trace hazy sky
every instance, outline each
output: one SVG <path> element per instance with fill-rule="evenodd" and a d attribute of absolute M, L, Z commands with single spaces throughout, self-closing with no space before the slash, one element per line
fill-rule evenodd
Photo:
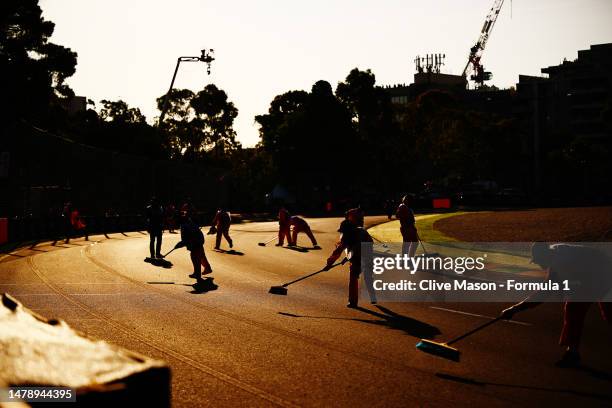
<path fill-rule="evenodd" d="M 123 99 L 131 106 L 139 107 L 150 121 L 159 114 L 154 100 L 167 91 L 178 56 L 199 56 L 201 48 L 214 48 L 217 60 L 213 62 L 212 75 L 206 76 L 204 63 L 182 63 L 174 86 L 199 91 L 206 83 L 213 82 L 226 91 L 239 110 L 235 128 L 243 145 L 252 146 L 259 140 L 253 116 L 266 112 L 274 96 L 292 89 L 309 89 L 316 80 L 328 80 L 334 88 L 353 68 L 372 69 L 379 84 L 411 83 L 414 72 L 414 59 L 417 54 L 439 52 L 448 55 L 442 72 L 459 74 L 466 63 L 469 49 L 475 42 L 493 0 L 310 0 L 306 1 L 256 0 L 213 1 L 209 0 L 41 0 L 44 17 L 56 23 L 53 41 L 78 52 L 77 73 L 68 81 L 76 93 L 92 99 L 97 103 L 102 99 Z M 513 0 L 506 0 L 482 60 L 486 68 L 494 73 L 493 84 L 504 87 L 515 85 L 519 74 L 539 75 L 542 67 L 559 64 L 564 58 L 575 59 L 578 50 L 588 48 L 590 44 L 612 42 L 612 0 Z"/>

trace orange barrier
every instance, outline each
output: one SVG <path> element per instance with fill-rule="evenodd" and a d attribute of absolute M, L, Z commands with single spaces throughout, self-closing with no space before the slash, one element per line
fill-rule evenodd
<path fill-rule="evenodd" d="M 8 219 L 6 218 L 0 218 L 0 244 L 4 244 L 4 243 L 8 242 Z"/>
<path fill-rule="evenodd" d="M 451 207 L 451 200 L 448 198 L 437 198 L 432 200 L 432 205 L 434 209 L 450 209 Z"/>

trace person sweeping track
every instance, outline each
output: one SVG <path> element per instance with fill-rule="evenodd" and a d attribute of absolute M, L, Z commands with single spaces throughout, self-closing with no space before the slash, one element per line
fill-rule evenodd
<path fill-rule="evenodd" d="M 311 242 L 314 248 L 320 248 L 309 225 L 303 218 L 296 216 L 292 216 L 290 219 L 290 226 L 293 227 L 292 232 L 291 239 L 289 243 L 290 246 L 297 246 L 297 238 L 299 233 L 303 232 L 307 235 Z"/>
<path fill-rule="evenodd" d="M 150 203 L 146 208 L 147 226 L 147 230 L 150 236 L 150 242 L 149 246 L 150 252 L 150 258 L 153 259 L 157 258 L 162 259 L 161 253 L 163 230 L 163 222 L 164 210 L 159 201 L 156 197 L 152 197 Z"/>
<path fill-rule="evenodd" d="M 581 245 L 557 244 L 552 245 L 542 242 L 537 242 L 532 245 L 532 262 L 547 270 L 549 279 L 562 285 L 564 280 L 570 283 L 572 292 L 564 302 L 563 309 L 563 324 L 559 341 L 560 345 L 565 346 L 565 351 L 562 357 L 555 365 L 563 368 L 580 366 L 580 359 L 579 346 L 584 323 L 587 312 L 591 305 L 597 300 L 602 318 L 612 325 L 612 303 L 600 301 L 606 298 L 612 288 L 612 262 L 604 253 L 594 248 Z M 537 292 L 521 302 L 506 309 L 501 313 L 501 317 L 509 320 L 517 313 L 540 305 L 546 298 L 547 294 L 543 292 Z M 590 302 L 584 300 L 594 299 Z"/>
<path fill-rule="evenodd" d="M 215 249 L 219 251 L 222 237 L 225 237 L 231 249 L 233 246 L 233 242 L 229 234 L 229 231 L 231 223 L 231 216 L 229 212 L 222 209 L 218 209 L 212 222 L 213 229 L 212 231 L 216 232 L 216 236 Z"/>
<path fill-rule="evenodd" d="M 403 242 L 402 253 L 407 254 L 411 257 L 414 257 L 418 246 L 418 234 L 415 225 L 415 219 L 413 211 L 411 207 L 414 200 L 412 195 L 407 194 L 403 198 L 401 203 L 398 207 L 396 213 L 396 217 L 400 222 L 400 230 Z"/>
<path fill-rule="evenodd" d="M 181 241 L 176 244 L 175 248 L 186 247 L 189 252 L 190 250 L 190 256 L 194 270 L 190 277 L 201 280 L 203 275 L 212 273 L 212 268 L 206 257 L 204 249 L 204 235 L 197 224 L 193 220 L 189 211 L 185 212 L 181 212 L 181 224 L 180 228 L 181 234 Z M 205 267 L 203 273 L 202 271 L 201 266 Z"/>
<path fill-rule="evenodd" d="M 343 251 L 347 251 L 347 258 L 350 263 L 349 272 L 348 308 L 358 308 L 358 294 L 359 285 L 358 281 L 361 270 L 361 242 L 373 242 L 372 238 L 369 234 L 363 227 L 363 212 L 358 207 L 347 211 L 346 218 L 340 225 L 338 232 L 341 232 L 340 240 L 336 245 L 336 247 L 327 260 L 324 270 L 329 270 L 333 266 L 335 261 L 340 257 Z M 370 294 L 372 303 L 376 303 L 375 295 L 372 291 Z M 372 285 L 367 283 L 366 281 L 369 290 Z"/>
<path fill-rule="evenodd" d="M 286 237 L 288 244 L 292 243 L 291 242 L 290 231 L 291 224 L 290 226 L 290 219 L 291 217 L 289 212 L 284 206 L 279 209 L 278 217 L 279 223 L 278 242 L 275 246 L 283 246 Z"/>

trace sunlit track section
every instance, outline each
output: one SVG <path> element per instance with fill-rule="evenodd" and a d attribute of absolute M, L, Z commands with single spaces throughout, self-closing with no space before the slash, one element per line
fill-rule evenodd
<path fill-rule="evenodd" d="M 87 259 L 97 266 L 105 271 L 151 291 L 155 292 L 164 297 L 234 320 L 272 333 L 277 334 L 347 356 L 351 357 L 375 366 L 391 367 L 397 370 L 404 370 L 408 369 L 430 374 L 431 372 L 377 355 L 353 352 L 317 338 L 286 330 L 276 326 L 267 324 L 242 316 L 216 308 L 192 301 L 159 288 L 136 280 L 122 274 L 106 264 L 95 258 L 91 252 L 91 246 L 82 249 L 82 252 Z"/>
<path fill-rule="evenodd" d="M 202 372 L 227 383 L 275 405 L 285 407 L 297 407 L 299 406 L 241 381 L 231 376 L 203 364 L 174 350 L 161 346 L 144 336 L 137 334 L 133 330 L 118 322 L 106 315 L 95 311 L 83 303 L 69 296 L 48 280 L 36 264 L 35 259 L 36 255 L 27 258 L 27 263 L 29 267 L 40 280 L 52 290 L 67 301 L 73 304 L 94 318 L 106 323 L 127 336 L 136 340 L 142 343 L 190 366 Z"/>

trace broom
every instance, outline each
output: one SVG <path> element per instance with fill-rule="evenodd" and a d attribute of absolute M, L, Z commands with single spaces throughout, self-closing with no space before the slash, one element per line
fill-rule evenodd
<path fill-rule="evenodd" d="M 503 319 L 504 317 L 500 316 L 483 324 L 447 342 L 437 342 L 425 339 L 421 339 L 416 345 L 416 348 L 426 353 L 451 360 L 452 361 L 459 362 L 460 358 L 460 351 L 450 345 L 459 341 Z"/>
<path fill-rule="evenodd" d="M 381 244 L 382 244 L 383 249 L 384 248 L 388 248 L 388 247 L 387 243 L 377 238 L 372 235 L 370 235 L 373 239 L 374 240 Z"/>
<path fill-rule="evenodd" d="M 324 268 L 320 270 L 301 277 L 297 279 L 279 286 L 272 286 L 269 291 L 270 294 L 281 295 L 287 295 L 288 289 L 287 291 L 287 286 L 308 278 L 318 274 L 322 272 L 327 271 L 337 266 L 343 265 L 349 260 L 345 257 L 341 262 L 333 265 L 328 269 Z"/>
<path fill-rule="evenodd" d="M 160 258 L 165 258 L 167 256 L 175 250 L 179 248 L 175 247 L 174 248 L 165 254 L 160 256 L 162 257 Z"/>
<path fill-rule="evenodd" d="M 260 246 L 264 246 L 264 247 L 269 243 L 275 240 L 276 240 L 277 236 L 276 235 L 267 241 L 263 242 L 259 242 L 258 245 Z"/>

